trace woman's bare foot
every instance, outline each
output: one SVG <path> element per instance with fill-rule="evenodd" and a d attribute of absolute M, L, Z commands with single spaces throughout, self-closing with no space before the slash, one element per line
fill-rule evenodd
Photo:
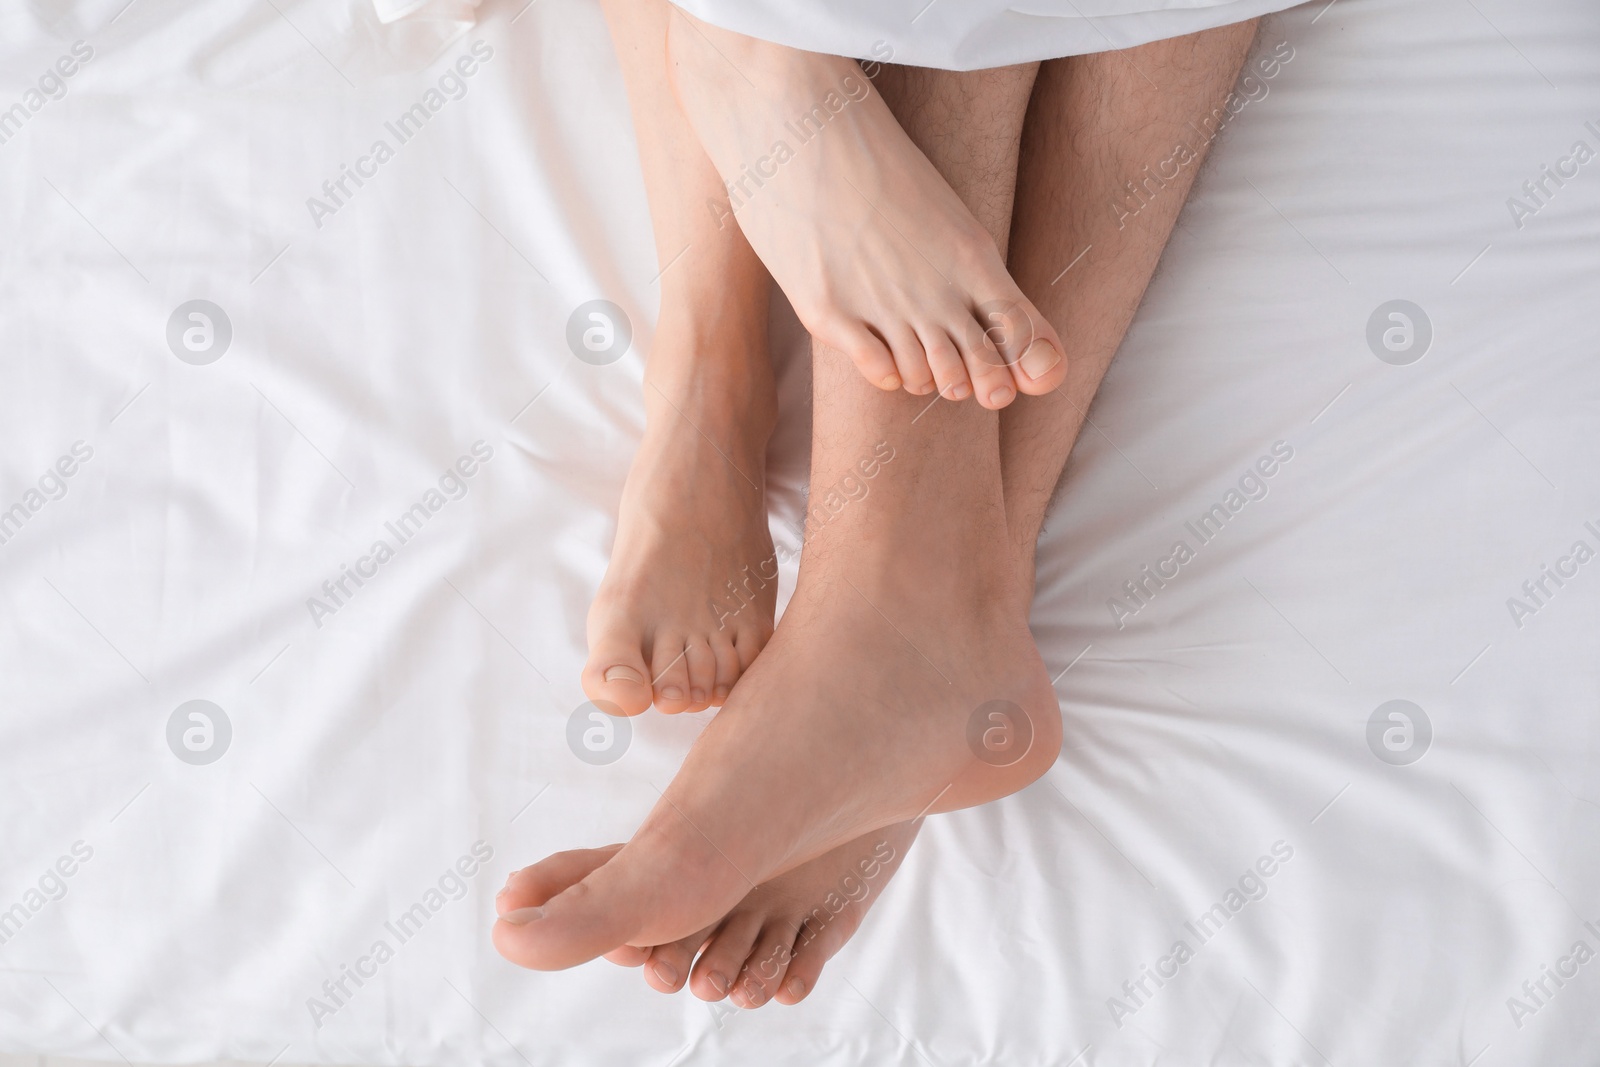
<path fill-rule="evenodd" d="M 584 692 L 600 706 L 633 716 L 653 704 L 662 712 L 698 711 L 721 703 L 772 634 L 778 575 L 763 489 L 766 446 L 777 414 L 763 336 L 720 328 L 709 343 L 699 340 L 667 307 L 645 381 L 646 431 L 625 483 L 611 561 L 587 618 L 589 657 L 582 674 Z M 707 351 L 717 345 L 744 349 L 731 354 Z"/>
<path fill-rule="evenodd" d="M 570 859 L 555 856 L 525 872 L 544 890 L 495 924 L 495 947 L 510 960 L 537 969 L 565 968 L 625 946 L 650 947 L 692 937 L 728 913 L 755 887 L 876 829 L 1005 796 L 1034 780 L 1053 763 L 1062 741 L 1059 706 L 1026 624 L 1027 588 L 1007 551 L 996 456 L 976 456 L 964 435 L 946 429 L 994 416 L 968 406 L 953 406 L 924 418 L 868 496 L 810 540 L 797 589 L 776 634 L 687 756 L 680 771 L 630 842 L 574 884 Z M 858 415 L 831 382 L 832 419 L 847 427 Z M 813 475 L 827 478 L 855 444 L 840 442 Z M 956 465 L 972 466 L 940 484 L 932 480 Z"/>
<path fill-rule="evenodd" d="M 718 921 L 687 938 L 649 948 L 624 947 L 607 954 L 608 959 L 625 966 L 642 967 L 646 983 L 662 993 L 674 993 L 686 986 L 703 1001 L 730 999 L 740 1008 L 756 1008 L 774 999 L 789 1006 L 798 1003 L 815 988 L 823 967 L 850 939 L 903 860 L 921 824 L 913 820 L 864 835 L 754 889 Z M 495 901 L 501 915 L 549 898 L 567 885 L 542 884 L 536 872 L 555 873 L 558 865 L 544 865 L 513 874 Z M 622 846 L 565 853 L 559 871 L 571 885 L 611 858 Z"/>
<path fill-rule="evenodd" d="M 936 389 L 950 400 L 975 395 L 983 407 L 1001 409 L 1020 393 L 1044 394 L 1058 387 L 1065 375 L 1063 348 L 1052 327 L 1014 284 L 993 239 L 909 138 L 854 61 L 795 50 L 715 28 L 674 9 L 669 29 L 669 65 L 680 104 L 728 188 L 730 202 L 709 206 L 724 227 L 736 221 L 814 338 L 848 355 L 872 385 L 924 395 Z"/>

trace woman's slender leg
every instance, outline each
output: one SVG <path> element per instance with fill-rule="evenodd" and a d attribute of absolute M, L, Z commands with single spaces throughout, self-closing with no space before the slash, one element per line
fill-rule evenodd
<path fill-rule="evenodd" d="M 588 617 L 589 658 L 581 679 L 590 699 L 635 715 L 654 703 L 663 712 L 698 710 L 721 702 L 771 634 L 777 584 L 758 577 L 775 566 L 763 490 L 766 448 L 776 417 L 776 395 L 766 336 L 770 278 L 737 227 L 718 227 L 707 203 L 726 199 L 725 189 L 673 98 L 666 67 L 666 0 L 607 0 L 604 4 L 632 107 L 660 267 L 661 311 L 644 378 L 646 430 L 624 488 L 612 558 Z"/>

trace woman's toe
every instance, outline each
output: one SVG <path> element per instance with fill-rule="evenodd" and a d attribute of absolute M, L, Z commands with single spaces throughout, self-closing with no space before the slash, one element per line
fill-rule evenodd
<path fill-rule="evenodd" d="M 988 332 L 974 318 L 962 338 L 961 349 L 964 363 L 975 397 L 980 405 L 991 410 L 997 410 L 1006 406 L 1015 398 L 1016 392 L 1013 375 Z"/>
<path fill-rule="evenodd" d="M 780 989 L 793 954 L 793 948 L 798 925 L 786 918 L 770 920 L 756 940 L 742 970 L 742 976 L 730 996 L 739 1007 L 746 1008 L 759 1007 L 771 999 Z"/>
<path fill-rule="evenodd" d="M 692 706 L 687 647 L 683 638 L 670 632 L 657 637 L 652 650 L 652 670 L 654 702 L 659 711 L 670 714 L 685 711 Z"/>
<path fill-rule="evenodd" d="M 689 706 L 686 710 L 692 712 L 703 711 L 711 705 L 717 670 L 716 656 L 708 641 L 702 637 L 695 637 L 686 642 L 685 662 L 688 668 Z"/>
<path fill-rule="evenodd" d="M 933 374 L 940 395 L 952 401 L 964 400 L 972 395 L 971 384 L 959 350 L 944 330 L 937 327 L 929 327 L 920 331 L 930 370 Z"/>
<path fill-rule="evenodd" d="M 588 699 L 608 712 L 636 716 L 647 709 L 653 700 L 649 672 L 644 660 L 642 635 L 631 628 L 601 624 L 590 635 L 590 654 L 581 675 L 582 687 Z"/>
<path fill-rule="evenodd" d="M 652 948 L 643 965 L 645 980 L 653 989 L 663 993 L 674 993 L 681 989 L 689 976 L 695 953 L 704 938 L 703 934 Z"/>
<path fill-rule="evenodd" d="M 720 1001 L 730 993 L 761 929 L 761 916 L 737 911 L 725 918 L 707 943 L 693 969 L 690 990 L 703 1001 Z"/>

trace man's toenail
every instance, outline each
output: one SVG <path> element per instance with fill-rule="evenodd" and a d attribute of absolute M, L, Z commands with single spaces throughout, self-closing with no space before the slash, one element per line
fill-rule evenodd
<path fill-rule="evenodd" d="M 675 686 L 663 687 L 662 694 L 663 698 L 670 700 L 678 700 L 682 698 L 682 690 Z"/>
<path fill-rule="evenodd" d="M 637 684 L 642 684 L 644 680 L 640 673 L 630 667 L 623 665 L 609 667 L 603 676 L 605 681 L 610 682 L 622 681 Z"/>
<path fill-rule="evenodd" d="M 542 907 L 527 907 L 511 911 L 500 917 L 502 921 L 517 925 L 524 925 L 542 918 L 544 913 Z"/>
<path fill-rule="evenodd" d="M 1038 380 L 1060 363 L 1062 357 L 1055 347 L 1047 342 L 1039 341 L 1029 347 L 1020 361 L 1021 368 L 1030 379 Z"/>
<path fill-rule="evenodd" d="M 1002 386 L 993 390 L 989 395 L 989 399 L 991 404 L 997 407 L 1003 406 L 1007 404 L 1014 398 L 1015 394 L 1014 390 L 1007 386 Z"/>
<path fill-rule="evenodd" d="M 806 983 L 801 979 L 796 977 L 790 979 L 787 985 L 788 992 L 790 996 L 797 999 L 803 996 L 807 990 Z"/>
<path fill-rule="evenodd" d="M 708 976 L 708 980 L 715 990 L 720 995 L 726 995 L 730 984 L 727 977 L 719 972 L 712 971 Z"/>
<path fill-rule="evenodd" d="M 664 962 L 656 962 L 652 969 L 657 979 L 666 986 L 676 986 L 679 977 L 677 970 Z"/>

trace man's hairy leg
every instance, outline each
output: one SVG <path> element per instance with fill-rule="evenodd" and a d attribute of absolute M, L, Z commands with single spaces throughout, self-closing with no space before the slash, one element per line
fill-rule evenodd
<path fill-rule="evenodd" d="M 1008 527 L 1028 575 L 1044 516 L 1091 401 L 1136 312 L 1210 144 L 1202 132 L 1217 128 L 1212 116 L 1229 95 L 1257 32 L 1257 19 L 1131 49 L 1048 61 L 1040 68 L 1023 131 L 1008 263 L 1021 288 L 1055 327 L 1069 354 L 1066 381 L 1050 395 L 1021 397 L 1001 415 L 1000 432 Z M 1181 144 L 1193 155 L 1173 177 L 1147 187 L 1143 207 L 1129 213 L 1141 201 L 1129 198 L 1126 183 L 1140 181 Z"/>

